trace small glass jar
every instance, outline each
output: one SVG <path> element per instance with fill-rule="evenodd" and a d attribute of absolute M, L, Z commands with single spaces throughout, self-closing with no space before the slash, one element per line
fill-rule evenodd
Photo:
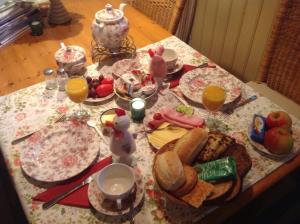
<path fill-rule="evenodd" d="M 43 73 L 44 73 L 46 85 L 46 89 L 51 90 L 55 89 L 57 88 L 56 79 L 55 73 L 53 69 L 49 68 L 46 68 Z"/>
<path fill-rule="evenodd" d="M 60 91 L 65 91 L 65 86 L 68 79 L 68 76 L 64 69 L 65 68 L 59 68 L 57 71 L 57 82 L 59 90 Z"/>

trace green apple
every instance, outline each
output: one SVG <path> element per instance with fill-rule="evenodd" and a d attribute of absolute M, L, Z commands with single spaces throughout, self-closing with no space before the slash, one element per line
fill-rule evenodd
<path fill-rule="evenodd" d="M 293 145 L 294 141 L 292 136 L 290 132 L 284 128 L 278 127 L 277 127 L 269 129 L 265 134 L 264 139 L 264 145 L 268 151 L 274 154 L 287 154 L 291 152 L 293 148 Z"/>

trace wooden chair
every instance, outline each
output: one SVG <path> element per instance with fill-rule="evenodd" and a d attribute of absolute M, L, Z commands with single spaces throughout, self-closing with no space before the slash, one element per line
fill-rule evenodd
<path fill-rule="evenodd" d="M 266 48 L 260 69 L 258 81 L 266 84 L 260 84 L 252 82 L 250 85 L 258 90 L 263 91 L 263 94 L 269 96 L 275 102 L 279 100 L 278 104 L 291 113 L 295 115 L 299 118 L 300 116 L 300 69 L 300 37 L 299 39 L 300 31 L 300 0 L 282 0 L 279 7 Z"/>
<path fill-rule="evenodd" d="M 152 19 L 166 29 L 173 34 L 175 34 L 184 6 L 186 0 L 128 0 L 127 2 L 134 7 Z"/>

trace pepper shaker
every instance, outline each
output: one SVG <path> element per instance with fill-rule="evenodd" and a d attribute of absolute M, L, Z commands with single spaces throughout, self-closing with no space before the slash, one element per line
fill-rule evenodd
<path fill-rule="evenodd" d="M 59 91 L 65 91 L 65 87 L 68 77 L 67 73 L 65 72 L 64 68 L 59 68 L 57 72 L 57 80 Z"/>

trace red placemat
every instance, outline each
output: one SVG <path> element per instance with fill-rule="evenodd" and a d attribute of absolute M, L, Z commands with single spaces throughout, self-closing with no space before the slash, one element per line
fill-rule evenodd
<path fill-rule="evenodd" d="M 59 185 L 52 187 L 41 193 L 40 193 L 32 198 L 33 200 L 42 201 L 46 202 L 63 193 L 71 189 L 82 182 L 85 179 L 89 176 L 105 167 L 106 166 L 112 163 L 112 157 L 110 156 L 94 164 L 94 165 L 84 172 L 84 174 L 70 182 Z M 85 208 L 89 208 L 90 207 L 88 197 L 88 185 L 86 185 L 76 191 L 63 199 L 58 203 L 60 204 L 67 205 Z"/>

